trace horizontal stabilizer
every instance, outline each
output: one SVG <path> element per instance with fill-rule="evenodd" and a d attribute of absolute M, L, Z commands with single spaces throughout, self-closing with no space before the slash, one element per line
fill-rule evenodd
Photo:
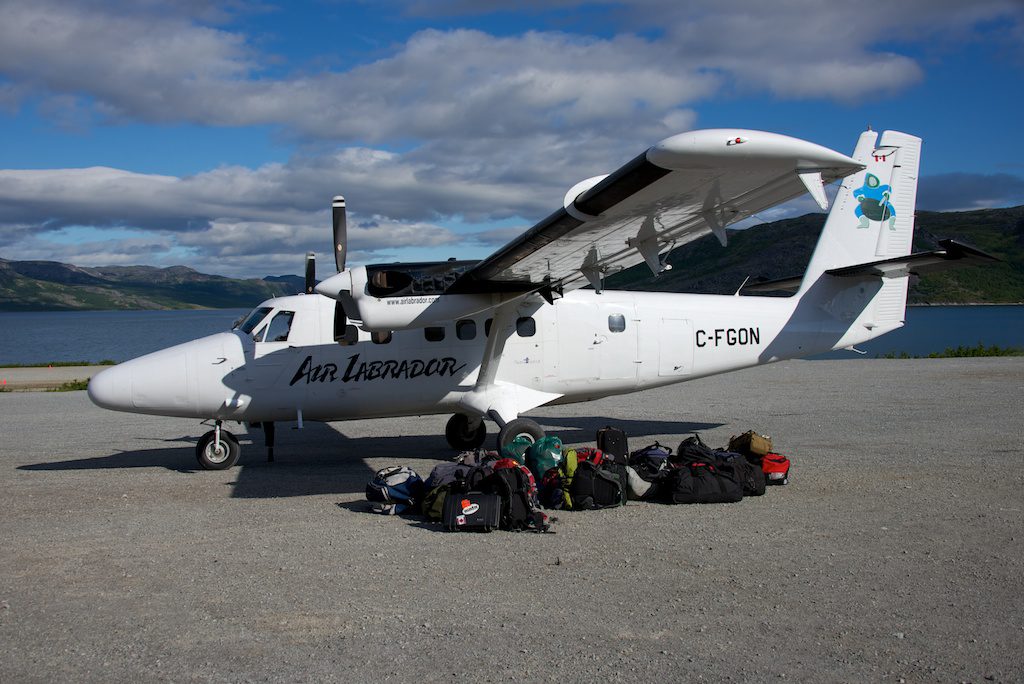
<path fill-rule="evenodd" d="M 879 277 L 896 278 L 911 275 L 920 275 L 955 268 L 1001 262 L 998 258 L 952 239 L 945 239 L 938 242 L 941 249 L 839 268 L 826 270 L 827 275 L 838 277 Z M 802 276 L 758 282 L 742 288 L 746 292 L 797 291 L 802 281 Z"/>
<path fill-rule="evenodd" d="M 803 279 L 803 275 L 774 280 L 767 280 L 759 281 L 745 286 L 741 289 L 746 292 L 766 292 L 783 291 L 796 292 L 799 288 Z"/>
<path fill-rule="evenodd" d="M 959 267 L 979 265 L 1002 261 L 998 258 L 954 240 L 948 239 L 938 241 L 942 249 L 919 253 L 824 271 L 829 275 L 841 277 L 878 276 L 893 278 L 911 275 L 920 275 Z"/>

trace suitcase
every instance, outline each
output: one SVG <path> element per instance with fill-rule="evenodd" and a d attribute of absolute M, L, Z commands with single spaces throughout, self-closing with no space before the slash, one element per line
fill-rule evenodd
<path fill-rule="evenodd" d="M 442 523 L 445 529 L 450 531 L 489 532 L 499 528 L 501 512 L 501 498 L 496 494 L 488 494 L 470 491 L 472 492 L 449 492 L 445 499 L 442 517 Z"/>
<path fill-rule="evenodd" d="M 620 429 L 607 426 L 597 431 L 596 436 L 597 448 L 613 459 L 616 464 L 622 465 L 626 465 L 629 453 L 627 436 L 625 432 Z"/>

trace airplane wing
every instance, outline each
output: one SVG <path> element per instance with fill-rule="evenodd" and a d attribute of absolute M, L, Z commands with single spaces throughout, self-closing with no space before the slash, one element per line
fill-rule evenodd
<path fill-rule="evenodd" d="M 562 207 L 462 275 L 449 293 L 479 293 L 521 290 L 567 291 L 590 284 L 600 290 L 602 277 L 645 261 L 656 274 L 663 268 L 659 256 L 664 251 L 714 232 L 724 247 L 728 225 L 809 191 L 823 209 L 828 207 L 823 185 L 856 172 L 864 166 L 850 157 L 806 141 L 767 132 L 733 129 L 691 131 L 665 139 L 612 173 L 582 181 L 567 193 Z"/>

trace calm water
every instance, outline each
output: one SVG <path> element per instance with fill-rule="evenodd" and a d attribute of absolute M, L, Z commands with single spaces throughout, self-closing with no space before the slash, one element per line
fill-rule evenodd
<path fill-rule="evenodd" d="M 234 321 L 248 311 L 240 309 L 220 309 L 214 310 L 156 311 L 108 311 L 0 313 L 0 364 L 43 363 L 53 361 L 83 361 L 96 362 L 107 359 L 123 361 L 182 342 L 230 329 Z"/>
<path fill-rule="evenodd" d="M 0 313 L 0 364 L 43 363 L 53 361 L 84 361 L 95 362 L 106 359 L 122 361 L 172 345 L 228 329 L 246 309 L 195 311 L 128 311 Z M 960 345 L 973 346 L 977 344 L 1024 347 L 1024 306 L 979 306 L 975 307 L 916 307 L 908 309 L 906 327 L 859 347 L 871 358 L 891 352 L 924 355 Z M 822 358 L 860 358 L 852 352 L 831 352 Z"/>

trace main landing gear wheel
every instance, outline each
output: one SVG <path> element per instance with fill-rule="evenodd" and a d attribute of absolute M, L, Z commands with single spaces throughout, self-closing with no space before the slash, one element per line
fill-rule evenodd
<path fill-rule="evenodd" d="M 534 443 L 545 436 L 544 431 L 539 424 L 532 420 L 527 418 L 518 418 L 507 423 L 499 432 L 497 441 L 499 451 L 518 437 L 525 437 Z"/>
<path fill-rule="evenodd" d="M 219 449 L 216 441 L 216 431 L 212 430 L 203 435 L 196 446 L 196 456 L 201 468 L 208 470 L 223 470 L 231 467 L 236 464 L 240 456 L 240 446 L 235 436 L 223 429 L 220 432 Z"/>
<path fill-rule="evenodd" d="M 478 423 L 476 429 L 470 429 L 471 418 L 464 414 L 454 414 L 447 423 L 445 433 L 447 442 L 455 450 L 467 450 L 479 448 L 484 442 L 486 438 L 486 426 L 482 420 L 478 419 Z"/>

